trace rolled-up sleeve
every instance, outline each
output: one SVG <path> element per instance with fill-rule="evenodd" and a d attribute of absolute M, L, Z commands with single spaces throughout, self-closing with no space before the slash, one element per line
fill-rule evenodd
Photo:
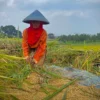
<path fill-rule="evenodd" d="M 24 57 L 29 56 L 29 48 L 27 40 L 28 35 L 27 34 L 27 30 L 26 28 L 23 32 L 22 37 L 22 45 L 23 53 Z"/>

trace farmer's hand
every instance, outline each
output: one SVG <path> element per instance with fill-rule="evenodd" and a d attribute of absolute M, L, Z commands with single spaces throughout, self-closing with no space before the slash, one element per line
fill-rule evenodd
<path fill-rule="evenodd" d="M 30 62 L 30 57 L 28 56 L 25 57 L 26 62 L 30 63 L 28 62 Z"/>

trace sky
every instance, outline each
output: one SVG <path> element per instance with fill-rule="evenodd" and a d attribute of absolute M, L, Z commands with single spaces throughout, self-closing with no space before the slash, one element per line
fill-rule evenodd
<path fill-rule="evenodd" d="M 0 26 L 10 25 L 14 25 L 16 28 L 17 29 L 19 25 L 19 30 L 23 31 L 25 28 L 29 27 L 29 24 L 23 23 L 22 20 L 30 14 L 36 10 L 38 10 L 47 18 L 50 23 L 49 25 L 44 25 L 44 29 L 48 32 L 46 33 L 53 33 L 57 36 L 62 35 L 76 34 L 76 33 L 80 34 L 84 33 L 89 34 L 95 34 L 100 33 L 100 0 L 0 0 Z"/>

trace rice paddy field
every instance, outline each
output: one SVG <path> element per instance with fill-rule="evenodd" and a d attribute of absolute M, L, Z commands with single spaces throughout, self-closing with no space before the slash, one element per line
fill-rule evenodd
<path fill-rule="evenodd" d="M 81 70 L 85 70 L 94 74 L 98 76 L 100 76 L 100 42 L 96 42 L 86 43 L 87 42 L 80 43 L 76 43 L 70 42 L 62 43 L 56 40 L 48 40 L 47 43 L 47 52 L 46 59 L 44 64 L 44 67 L 39 66 L 37 68 L 31 69 L 30 65 L 24 60 L 21 46 L 21 42 L 22 40 L 18 38 L 3 38 L 5 39 L 0 39 L 0 100 L 99 100 L 100 98 L 100 89 L 95 88 L 92 86 L 82 86 L 77 84 L 78 79 L 69 79 L 61 77 L 60 74 L 55 72 L 51 70 L 46 70 L 45 66 L 49 66 L 54 65 L 62 67 L 72 67 L 77 68 Z"/>

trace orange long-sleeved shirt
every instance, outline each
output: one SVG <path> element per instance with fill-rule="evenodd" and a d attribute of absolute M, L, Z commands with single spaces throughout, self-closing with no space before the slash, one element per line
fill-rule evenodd
<path fill-rule="evenodd" d="M 29 47 L 28 42 L 27 38 L 28 40 L 28 35 L 27 30 L 26 28 L 23 32 L 23 33 L 22 37 L 23 35 L 22 44 L 23 53 L 24 57 L 29 56 L 29 49 L 32 48 L 36 48 L 36 51 L 33 57 L 33 58 L 37 63 L 45 53 L 46 51 L 46 46 L 47 34 L 45 30 L 44 29 L 40 38 L 36 44 L 31 46 L 32 47 Z"/>

